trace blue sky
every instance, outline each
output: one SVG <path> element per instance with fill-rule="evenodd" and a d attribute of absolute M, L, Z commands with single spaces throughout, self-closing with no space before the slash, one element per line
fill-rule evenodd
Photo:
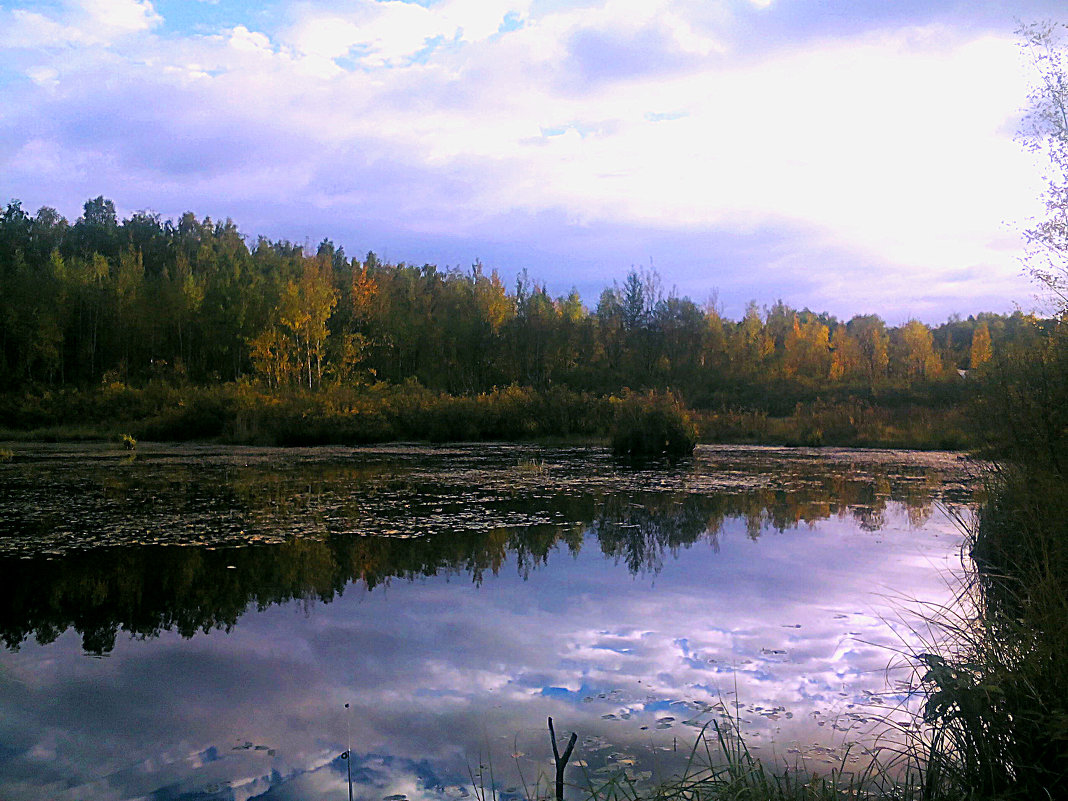
<path fill-rule="evenodd" d="M 1034 290 L 1020 273 L 1021 230 L 1040 209 L 1042 166 L 1012 138 L 1034 76 L 1013 35 L 1017 22 L 1055 17 L 1060 2 L 885 2 L 881 0 L 606 0 L 572 3 L 555 0 L 401 2 L 397 0 L 234 2 L 228 0 L 52 0 L 0 3 L 0 201 L 18 197 L 31 211 L 46 204 L 75 219 L 85 199 L 104 193 L 125 213 L 146 208 L 171 218 L 185 211 L 234 219 L 243 232 L 315 243 L 327 235 L 353 255 L 372 249 L 389 259 L 466 266 L 478 259 L 510 280 L 523 267 L 559 295 L 575 285 L 591 305 L 600 289 L 635 266 L 657 268 L 665 285 L 702 302 L 715 292 L 728 315 L 739 316 L 748 300 L 789 302 L 846 316 L 876 311 L 892 321 L 1032 307 Z"/>

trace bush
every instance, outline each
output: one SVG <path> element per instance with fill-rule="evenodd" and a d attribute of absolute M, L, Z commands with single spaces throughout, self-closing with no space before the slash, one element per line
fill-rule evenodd
<path fill-rule="evenodd" d="M 611 447 L 614 454 L 633 457 L 644 457 L 664 455 L 675 456 L 689 455 L 693 453 L 697 439 L 697 432 L 689 414 L 673 395 L 653 392 L 642 394 L 633 394 L 618 402 L 611 432 Z"/>

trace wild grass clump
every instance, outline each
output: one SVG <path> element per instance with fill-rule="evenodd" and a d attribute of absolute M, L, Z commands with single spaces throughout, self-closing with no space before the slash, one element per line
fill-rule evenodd
<path fill-rule="evenodd" d="M 0 448 L 0 463 L 4 463 L 12 461 L 14 458 L 14 451 L 10 449 L 4 448 Z"/>
<path fill-rule="evenodd" d="M 528 784 L 520 769 L 525 801 L 547 801 L 563 798 L 586 801 L 839 801 L 859 798 L 901 801 L 961 801 L 964 796 L 930 794 L 921 781 L 917 765 L 911 762 L 891 767 L 880 763 L 877 754 L 853 768 L 848 766 L 850 755 L 848 749 L 839 762 L 822 775 L 812 770 L 801 759 L 793 764 L 781 763 L 772 769 L 750 752 L 740 728 L 740 719 L 721 705 L 717 718 L 703 728 L 692 746 L 680 775 L 650 787 L 640 784 L 622 770 L 606 777 L 586 770 L 571 769 L 571 782 L 551 793 L 552 780 L 540 774 L 534 784 Z M 485 776 L 471 774 L 475 798 L 481 801 L 497 797 L 493 787 L 485 784 Z"/>
<path fill-rule="evenodd" d="M 688 412 L 672 394 L 648 392 L 643 394 L 632 394 L 617 402 L 610 438 L 612 451 L 615 455 L 641 458 L 661 455 L 674 456 L 692 455 L 697 441 L 697 430 Z"/>
<path fill-rule="evenodd" d="M 651 801 L 699 801 L 703 799 L 717 801 L 730 799 L 760 801 L 838 801 L 844 798 L 883 795 L 889 784 L 877 780 L 877 772 L 870 766 L 857 773 L 846 768 L 845 760 L 823 777 L 797 765 L 773 771 L 750 753 L 735 717 L 726 716 L 710 724 L 715 737 L 709 737 L 707 728 L 703 731 L 691 753 L 687 768 L 683 776 L 658 788 L 649 797 Z"/>
<path fill-rule="evenodd" d="M 1003 466 L 989 476 L 987 497 L 970 532 L 969 549 L 974 565 L 969 599 L 931 621 L 947 635 L 937 650 L 920 656 L 921 682 L 927 698 L 923 717 L 929 728 L 922 747 L 929 783 L 951 788 L 963 797 L 1010 799 L 1056 798 L 1068 795 L 1068 486 L 1060 476 Z"/>

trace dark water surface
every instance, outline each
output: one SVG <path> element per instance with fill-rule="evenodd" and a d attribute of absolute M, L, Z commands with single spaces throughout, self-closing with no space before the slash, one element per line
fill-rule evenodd
<path fill-rule="evenodd" d="M 720 702 L 728 704 L 763 757 L 819 768 L 870 745 L 875 718 L 905 702 L 901 675 L 885 668 L 913 638 L 899 612 L 903 599 L 942 602 L 950 598 L 947 571 L 959 565 L 960 532 L 950 513 L 971 504 L 967 463 L 951 454 L 702 447 L 691 461 L 636 468 L 613 461 L 602 449 L 507 446 L 284 449 L 142 445 L 134 458 L 110 446 L 13 444 L 16 458 L 0 470 L 0 799 L 345 799 L 347 745 L 357 798 L 394 801 L 468 797 L 470 771 L 490 764 L 506 797 L 552 771 L 545 716 L 553 715 L 560 733 L 579 732 L 573 780 L 624 773 L 643 782 L 668 777 Z"/>

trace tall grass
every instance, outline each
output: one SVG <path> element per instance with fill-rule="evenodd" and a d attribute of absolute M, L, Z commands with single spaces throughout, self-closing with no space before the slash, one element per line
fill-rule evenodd
<path fill-rule="evenodd" d="M 988 499 L 980 511 L 970 547 L 976 568 L 978 614 L 971 626 L 958 628 L 958 655 L 944 664 L 931 663 L 927 717 L 940 723 L 955 761 L 957 783 L 972 793 L 1001 798 L 1047 798 L 1068 796 L 1068 485 L 1061 475 L 1005 466 L 991 477 Z"/>
<path fill-rule="evenodd" d="M 985 500 L 967 529 L 964 550 L 968 568 L 959 595 L 949 606 L 923 609 L 925 652 L 913 656 L 914 689 L 923 696 L 922 724 L 905 729 L 901 756 L 917 779 L 922 799 L 1047 799 L 1068 797 L 1068 570 L 1068 495 L 1062 478 L 1004 465 L 992 470 L 985 479 Z"/>
<path fill-rule="evenodd" d="M 960 801 L 961 795 L 928 795 L 933 788 L 924 784 L 919 764 L 912 761 L 905 762 L 896 754 L 892 771 L 876 757 L 855 769 L 848 766 L 849 752 L 824 774 L 811 770 L 803 761 L 771 769 L 751 752 L 740 729 L 740 719 L 721 705 L 717 717 L 703 728 L 690 749 L 683 770 L 674 778 L 651 787 L 644 786 L 622 772 L 605 777 L 574 767 L 564 795 L 570 801 L 837 801 L 860 798 L 906 801 Z M 554 798 L 548 781 L 539 776 L 532 784 L 523 779 L 524 795 L 527 801 L 549 801 Z M 484 783 L 485 776 L 473 777 L 476 799 L 489 801 L 491 793 Z"/>

